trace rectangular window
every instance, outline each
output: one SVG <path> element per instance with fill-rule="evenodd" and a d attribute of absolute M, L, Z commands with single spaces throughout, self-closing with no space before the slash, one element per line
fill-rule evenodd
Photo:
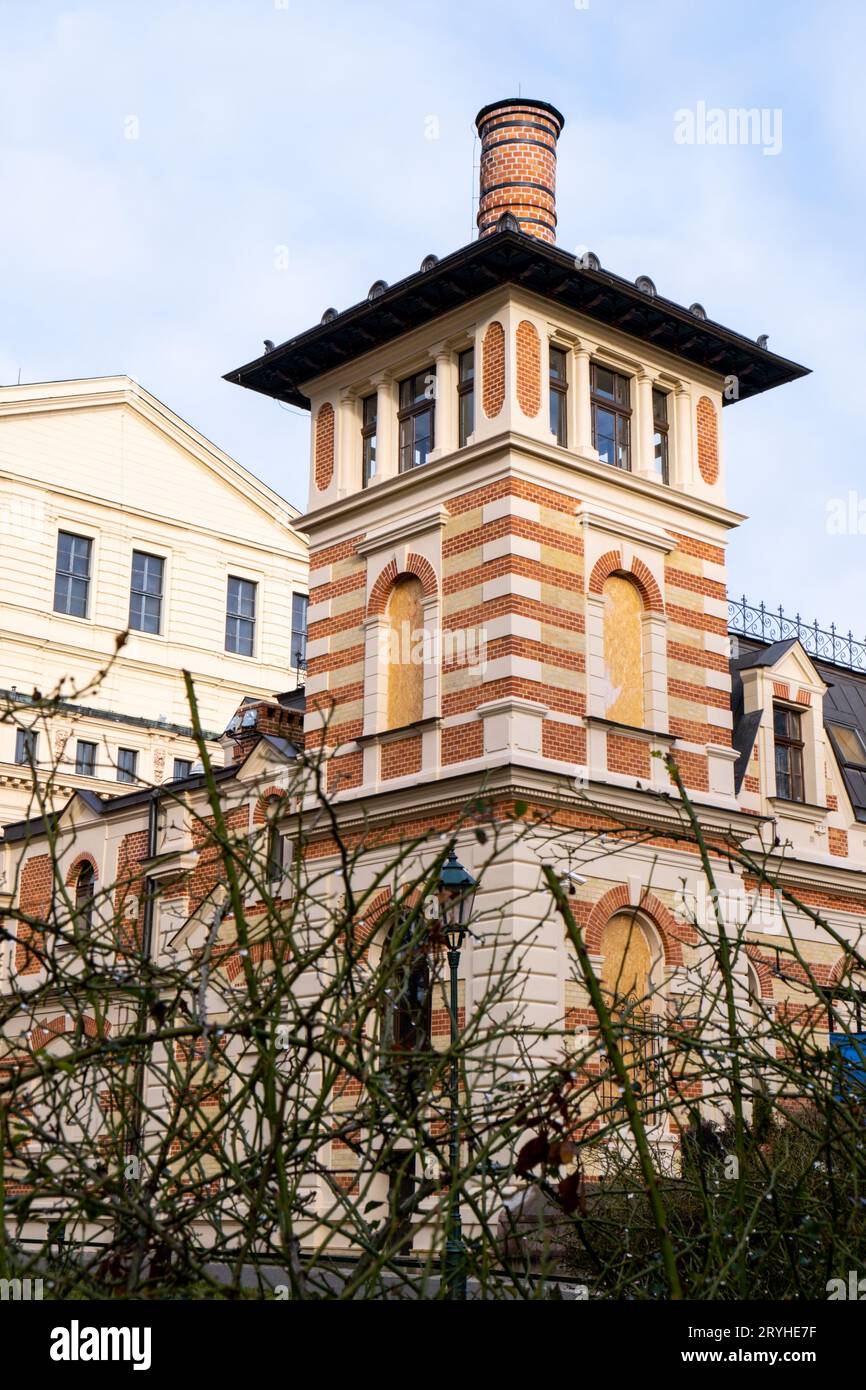
<path fill-rule="evenodd" d="M 88 611 L 92 548 L 91 538 L 61 531 L 58 536 L 54 596 L 54 610 L 63 614 L 80 617 L 87 617 Z"/>
<path fill-rule="evenodd" d="M 161 628 L 161 614 L 163 590 L 164 558 L 134 550 L 132 560 L 132 570 L 130 596 L 129 625 L 131 629 L 158 635 Z"/>
<path fill-rule="evenodd" d="M 654 388 L 652 392 L 654 443 L 654 459 L 655 471 L 662 481 L 667 483 L 669 479 L 669 441 L 668 396 L 666 392 Z"/>
<path fill-rule="evenodd" d="M 137 751 L 123 748 L 119 748 L 117 762 L 117 781 L 123 783 L 132 783 L 136 781 L 137 765 Z"/>
<path fill-rule="evenodd" d="M 21 765 L 35 765 L 37 760 L 38 746 L 38 731 L 31 729 L 20 729 L 16 730 L 16 740 L 15 763 Z"/>
<path fill-rule="evenodd" d="M 567 353 L 562 349 L 551 346 L 550 351 L 550 422 L 551 430 L 556 439 L 557 444 L 563 447 L 567 446 Z"/>
<path fill-rule="evenodd" d="M 399 423 L 399 471 L 403 472 L 425 464 L 434 446 L 434 424 L 436 383 L 435 368 L 431 367 L 401 382 L 400 386 L 398 419 Z"/>
<path fill-rule="evenodd" d="M 858 730 L 852 727 L 832 723 L 828 726 L 839 758 L 844 764 L 861 768 L 866 766 L 866 747 Z"/>
<path fill-rule="evenodd" d="M 624 470 L 630 470 L 630 427 L 631 415 L 629 378 L 593 362 L 591 369 L 591 402 L 593 445 L 598 452 L 601 461 Z"/>
<path fill-rule="evenodd" d="M 228 584 L 225 645 L 227 651 L 246 656 L 253 656 L 255 643 L 256 601 L 257 583 L 229 575 Z"/>
<path fill-rule="evenodd" d="M 791 801 L 801 802 L 805 800 L 804 789 L 803 762 L 802 717 L 799 712 L 780 706 L 773 706 L 775 753 L 776 797 Z"/>
<path fill-rule="evenodd" d="M 458 425 L 459 447 L 465 447 L 475 428 L 475 389 L 474 348 L 460 353 L 458 359 Z"/>
<path fill-rule="evenodd" d="M 292 597 L 292 618 L 290 664 L 296 669 L 306 668 L 307 622 L 308 598 L 306 594 L 294 593 Z"/>
<path fill-rule="evenodd" d="M 91 777 L 96 776 L 96 764 L 97 746 L 94 742 L 78 740 L 76 745 L 75 770 L 77 775 Z"/>
<path fill-rule="evenodd" d="M 179 758 L 175 758 L 173 764 L 173 780 L 177 781 L 186 779 L 191 775 L 192 763 L 191 759 Z"/>
<path fill-rule="evenodd" d="M 365 488 L 376 474 L 377 423 L 378 398 L 376 393 L 364 398 L 362 402 L 362 483 Z"/>

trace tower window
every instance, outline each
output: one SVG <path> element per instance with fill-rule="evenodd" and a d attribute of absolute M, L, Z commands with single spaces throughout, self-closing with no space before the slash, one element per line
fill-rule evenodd
<path fill-rule="evenodd" d="M 61 531 L 58 535 L 54 598 L 54 610 L 64 614 L 83 618 L 88 616 L 90 574 L 91 568 L 92 542 L 89 538 Z"/>
<path fill-rule="evenodd" d="M 435 367 L 416 374 L 400 383 L 399 410 L 399 469 L 403 472 L 425 464 L 434 446 L 434 425 L 436 384 Z"/>
<path fill-rule="evenodd" d="M 458 404 L 459 426 L 459 447 L 465 447 L 475 428 L 475 382 L 474 349 L 471 348 L 459 354 L 458 363 Z"/>
<path fill-rule="evenodd" d="M 663 482 L 667 483 L 669 479 L 669 439 L 668 396 L 666 392 L 654 388 L 652 394 L 654 442 L 654 464 L 656 473 Z"/>
<path fill-rule="evenodd" d="M 364 398 L 362 402 L 362 481 L 365 488 L 376 474 L 377 424 L 378 404 L 377 393 Z"/>
<path fill-rule="evenodd" d="M 591 399 L 593 444 L 598 452 L 601 461 L 624 470 L 630 470 L 630 427 L 631 415 L 629 378 L 594 362 L 591 369 Z"/>
<path fill-rule="evenodd" d="M 550 427 L 558 445 L 565 447 L 567 443 L 567 356 L 563 349 L 551 346 L 549 355 L 550 365 Z"/>
<path fill-rule="evenodd" d="M 774 728 L 776 788 L 776 796 L 789 801 L 804 802 L 804 798 L 802 718 L 801 713 L 782 706 L 773 706 Z"/>
<path fill-rule="evenodd" d="M 228 577 L 225 647 L 227 651 L 250 657 L 254 655 L 256 610 L 256 584 L 252 581 L 232 576 Z"/>

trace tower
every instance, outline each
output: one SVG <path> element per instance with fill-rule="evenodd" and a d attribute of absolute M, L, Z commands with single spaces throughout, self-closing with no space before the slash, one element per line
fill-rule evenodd
<path fill-rule="evenodd" d="M 310 495 L 304 525 L 311 547 L 306 736 L 310 747 L 326 747 L 331 791 L 344 818 L 389 827 L 394 840 L 433 825 L 445 831 L 480 788 L 493 810 L 538 817 L 538 832 L 516 834 L 485 896 L 509 914 L 511 941 L 532 942 L 522 997 L 526 1018 L 541 1029 L 581 1018 L 582 994 L 539 876 L 541 862 L 581 868 L 574 906 L 601 977 L 618 912 L 630 906 L 646 925 L 646 969 L 669 999 L 682 989 L 688 949 L 673 924 L 683 879 L 696 879 L 697 863 L 671 840 L 679 815 L 662 755 L 672 752 L 705 826 L 751 826 L 735 791 L 725 573 L 726 536 L 743 519 L 726 500 L 721 423 L 724 408 L 805 374 L 805 369 L 710 319 L 699 303 L 687 309 L 663 297 L 646 275 L 633 283 L 556 244 L 556 161 L 563 116 L 548 103 L 513 98 L 484 107 L 476 120 L 482 143 L 478 239 L 393 285 L 377 280 L 365 298 L 227 376 L 229 380 L 311 411 Z M 467 1007 L 496 963 L 500 943 L 471 946 L 466 965 Z M 606 818 L 620 846 L 617 855 L 586 855 L 585 833 Z M 469 832 L 460 832 L 460 855 L 471 867 L 480 854 Z"/>

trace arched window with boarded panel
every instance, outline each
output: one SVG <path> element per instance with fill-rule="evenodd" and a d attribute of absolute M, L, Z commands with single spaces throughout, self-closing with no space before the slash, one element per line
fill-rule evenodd
<path fill-rule="evenodd" d="M 617 573 L 605 579 L 603 587 L 604 611 L 604 645 L 605 717 L 613 721 L 639 728 L 645 727 L 643 621 L 643 605 L 639 588 L 629 579 Z"/>
<path fill-rule="evenodd" d="M 602 967 L 602 987 L 606 1004 L 618 1029 L 620 1049 L 636 1095 L 648 1110 L 654 1108 L 656 1063 L 660 1047 L 659 1012 L 655 999 L 654 977 L 664 954 L 639 913 L 621 912 L 613 916 L 603 929 L 601 941 Z M 603 1085 L 603 1101 L 606 1107 L 616 1108 L 623 1102 L 616 1077 L 608 1077 Z"/>
<path fill-rule="evenodd" d="M 386 729 L 399 728 L 422 719 L 424 706 L 424 593 L 422 581 L 416 575 L 401 575 L 395 582 L 388 601 L 387 614 L 389 626 Z"/>

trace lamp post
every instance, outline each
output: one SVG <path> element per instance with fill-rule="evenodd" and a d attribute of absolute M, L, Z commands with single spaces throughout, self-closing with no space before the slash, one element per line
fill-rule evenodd
<path fill-rule="evenodd" d="M 441 927 L 446 941 L 449 970 L 449 1001 L 451 1052 L 449 1075 L 449 1187 L 445 1257 L 445 1281 L 448 1299 L 456 1301 L 466 1300 L 466 1271 L 458 1181 L 460 1151 L 459 1072 L 456 1048 L 459 1036 L 458 1021 L 458 969 L 477 883 L 459 861 L 453 845 L 439 875 L 438 888 Z"/>

